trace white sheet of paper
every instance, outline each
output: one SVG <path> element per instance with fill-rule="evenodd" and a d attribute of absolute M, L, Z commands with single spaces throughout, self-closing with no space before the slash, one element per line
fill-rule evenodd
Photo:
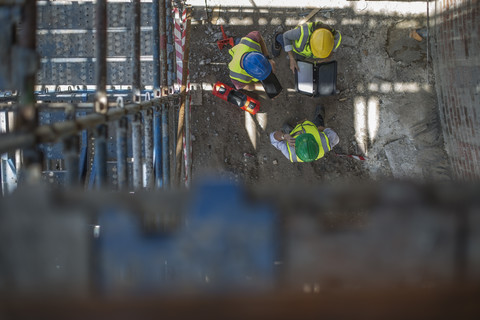
<path fill-rule="evenodd" d="M 314 89 L 313 82 L 313 64 L 300 61 L 297 61 L 297 62 L 299 69 L 297 77 L 298 81 L 298 90 L 306 93 L 313 94 L 314 92 L 313 87 Z"/>

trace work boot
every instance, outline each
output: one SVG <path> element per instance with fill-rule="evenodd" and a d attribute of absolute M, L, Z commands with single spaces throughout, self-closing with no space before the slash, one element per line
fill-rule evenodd
<path fill-rule="evenodd" d="M 319 126 L 325 126 L 324 121 L 325 113 L 325 109 L 322 105 L 318 105 L 315 110 L 314 119 L 312 122 L 318 127 Z"/>
<path fill-rule="evenodd" d="M 276 32 L 274 36 L 272 42 L 272 46 L 271 50 L 272 54 L 273 57 L 277 57 L 280 55 L 282 47 L 282 44 L 279 42 L 277 40 L 278 35 L 283 34 L 280 32 Z"/>

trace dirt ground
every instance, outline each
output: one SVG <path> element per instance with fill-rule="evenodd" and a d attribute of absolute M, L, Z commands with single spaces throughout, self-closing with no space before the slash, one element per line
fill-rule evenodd
<path fill-rule="evenodd" d="M 236 7 L 220 8 L 216 24 L 211 24 L 217 17 L 213 7 L 193 7 L 190 60 L 190 77 L 192 83 L 202 84 L 203 91 L 192 104 L 193 178 L 207 172 L 251 185 L 264 185 L 292 183 L 353 182 L 389 179 L 448 180 L 450 175 L 439 123 L 431 60 L 427 55 L 427 38 L 420 42 L 409 37 L 410 30 L 426 26 L 426 11 L 415 14 L 387 13 L 370 10 L 379 2 L 368 2 L 363 10 L 357 5 L 343 8 L 323 8 L 309 21 L 323 21 L 340 30 L 343 36 L 342 44 L 333 58 L 338 61 L 337 96 L 312 98 L 295 92 L 294 80 L 285 51 L 275 59 L 278 78 L 283 87 L 282 93 L 272 101 L 263 92 L 250 94 L 261 101 L 260 112 L 254 117 L 211 94 L 211 85 L 218 80 L 230 85 L 227 65 L 230 60 L 227 47 L 220 51 L 215 42 L 221 38 L 220 25 L 222 23 L 228 36 L 241 37 L 254 30 L 261 31 L 269 50 L 274 32 L 291 29 L 310 12 L 312 8 Z M 326 107 L 326 126 L 334 129 L 340 137 L 340 143 L 321 160 L 310 163 L 292 163 L 270 144 L 269 133 L 281 128 L 285 120 L 293 124 L 299 120 L 312 118 L 315 108 L 319 103 Z M 366 162 L 335 154 L 367 156 Z"/>

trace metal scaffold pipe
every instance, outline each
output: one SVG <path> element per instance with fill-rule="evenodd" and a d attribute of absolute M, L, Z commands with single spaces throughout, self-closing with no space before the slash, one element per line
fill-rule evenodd
<path fill-rule="evenodd" d="M 48 143 L 53 142 L 79 132 L 85 129 L 91 129 L 98 125 L 103 124 L 120 119 L 123 115 L 133 114 L 139 111 L 150 108 L 156 104 L 164 102 L 170 99 L 178 97 L 178 95 L 169 95 L 171 96 L 145 101 L 139 104 L 131 104 L 127 105 L 123 108 L 110 108 L 106 114 L 100 114 L 96 113 L 77 118 L 73 120 L 55 123 L 38 127 L 34 132 L 25 132 L 8 133 L 0 135 L 0 154 L 7 152 L 14 151 L 18 149 L 32 147 L 39 143 Z M 61 104 L 66 107 L 69 104 Z M 69 105 L 74 108 L 76 105 Z"/>
<path fill-rule="evenodd" d="M 107 0 L 96 0 L 96 60 L 95 64 L 96 78 L 96 86 L 95 105 L 95 112 L 105 114 L 108 110 L 108 103 L 106 89 L 107 67 L 106 57 L 107 57 Z"/>
<path fill-rule="evenodd" d="M 145 111 L 144 116 L 144 144 L 145 158 L 144 167 L 144 185 L 147 190 L 152 190 L 154 186 L 153 158 L 153 111 L 151 107 Z"/>
<path fill-rule="evenodd" d="M 162 163 L 163 171 L 162 169 L 163 175 L 163 188 L 169 188 L 170 174 L 169 147 L 168 124 L 168 109 L 166 104 L 162 104 L 162 108 L 161 112 L 162 118 Z"/>
<path fill-rule="evenodd" d="M 96 173 L 96 185 L 98 189 L 102 189 L 106 188 L 107 184 L 107 131 L 108 127 L 104 124 L 100 124 L 95 130 L 95 145 L 94 166 Z"/>
<path fill-rule="evenodd" d="M 153 39 L 152 53 L 153 57 L 153 84 L 154 94 L 156 97 L 161 95 L 159 91 L 160 89 L 160 36 L 161 32 L 160 27 L 161 29 L 160 16 L 160 8 L 159 6 L 160 0 L 152 0 L 152 23 L 153 29 L 152 33 Z"/>
<path fill-rule="evenodd" d="M 64 152 L 66 167 L 66 171 L 67 169 L 66 175 L 67 185 L 72 186 L 77 186 L 79 182 L 79 156 L 80 140 L 78 135 L 74 135 L 69 137 L 64 140 Z"/>
<path fill-rule="evenodd" d="M 166 0 L 165 3 L 166 13 L 165 18 L 166 16 L 166 24 L 167 44 L 167 48 L 166 53 L 167 51 L 168 79 L 168 86 L 173 86 L 174 80 L 176 79 L 175 68 L 175 60 L 173 36 L 173 26 L 172 9 L 172 5 L 171 0 Z"/>
<path fill-rule="evenodd" d="M 160 79 L 160 83 L 163 96 L 168 94 L 168 76 L 167 53 L 167 46 L 166 27 L 167 23 L 166 12 L 166 0 L 159 0 L 159 19 L 160 41 L 160 66 L 161 70 Z"/>
<path fill-rule="evenodd" d="M 128 117 L 122 117 L 118 122 L 116 131 L 117 137 L 117 176 L 118 190 L 123 190 L 127 189 L 128 185 L 127 164 L 127 141 L 128 121 Z"/>
<path fill-rule="evenodd" d="M 161 110 L 156 106 L 154 114 L 154 120 L 153 124 L 154 130 L 154 161 L 155 181 L 155 185 L 157 189 L 161 188 L 163 183 L 162 182 L 162 131 L 161 114 Z"/>
<path fill-rule="evenodd" d="M 132 100 L 137 103 L 141 102 L 140 101 L 141 81 L 140 64 L 141 64 L 140 57 L 140 49 L 141 27 L 141 7 L 140 0 L 133 0 L 133 43 L 132 50 L 133 48 L 132 57 Z"/>
<path fill-rule="evenodd" d="M 134 190 L 138 190 L 142 189 L 143 185 L 143 176 L 142 171 L 143 167 L 142 147 L 142 134 L 141 113 L 139 112 L 134 115 L 132 123 L 132 142 L 133 164 L 133 184 Z"/>

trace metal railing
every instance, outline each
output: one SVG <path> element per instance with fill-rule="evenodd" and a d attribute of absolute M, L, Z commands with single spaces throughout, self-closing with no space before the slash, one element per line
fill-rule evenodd
<path fill-rule="evenodd" d="M 141 20 L 140 0 L 134 0 L 132 7 L 132 49 L 131 53 L 132 83 L 130 91 L 114 90 L 107 91 L 107 29 L 108 23 L 107 0 L 98 0 L 95 5 L 96 15 L 95 59 L 96 91 L 82 90 L 78 92 L 34 92 L 35 70 L 25 69 L 21 75 L 23 80 L 18 95 L 11 97 L 9 104 L 1 105 L 0 112 L 14 114 L 16 121 L 13 131 L 6 125 L 0 137 L 0 154 L 10 154 L 23 149 L 23 159 L 28 154 L 30 160 L 22 159 L 26 172 L 30 167 L 30 163 L 41 164 L 42 156 L 38 146 L 45 143 L 55 143 L 63 141 L 68 185 L 78 185 L 79 134 L 87 130 L 94 133 L 94 146 L 92 150 L 95 182 L 99 188 L 106 187 L 108 179 L 107 164 L 107 138 L 108 126 L 116 123 L 117 143 L 117 183 L 119 189 L 124 189 L 128 186 L 127 153 L 127 140 L 131 139 L 133 152 L 132 186 L 136 190 L 142 189 L 165 188 L 170 187 L 170 154 L 179 157 L 173 152 L 169 152 L 169 141 L 175 143 L 174 139 L 169 139 L 168 112 L 174 110 L 173 106 L 180 101 L 183 108 L 186 100 L 187 91 L 184 84 L 180 93 L 173 93 L 174 62 L 173 55 L 167 50 L 172 41 L 172 27 L 171 2 L 163 0 L 152 0 L 153 49 L 153 98 L 150 100 L 150 92 L 142 91 L 140 60 Z M 29 36 L 20 41 L 26 52 L 24 59 L 30 58 L 35 47 L 36 39 L 36 10 L 35 1 L 26 1 L 17 5 L 24 5 L 26 9 L 22 22 L 22 33 Z M 39 110 L 63 110 L 73 115 L 65 121 L 41 125 L 38 118 Z M 77 110 L 84 110 L 88 115 L 74 117 Z M 126 94 L 131 98 L 132 103 L 122 105 Z M 93 103 L 85 103 L 89 97 L 93 97 Z M 68 103 L 57 103 L 60 101 L 71 101 Z M 188 63 L 188 49 L 185 59 Z M 117 97 L 117 103 L 110 102 Z M 133 130 L 127 130 L 130 123 Z M 177 129 L 184 131 L 183 125 Z M 175 183 L 179 185 L 180 176 Z M 49 102 L 35 103 L 40 100 Z"/>

